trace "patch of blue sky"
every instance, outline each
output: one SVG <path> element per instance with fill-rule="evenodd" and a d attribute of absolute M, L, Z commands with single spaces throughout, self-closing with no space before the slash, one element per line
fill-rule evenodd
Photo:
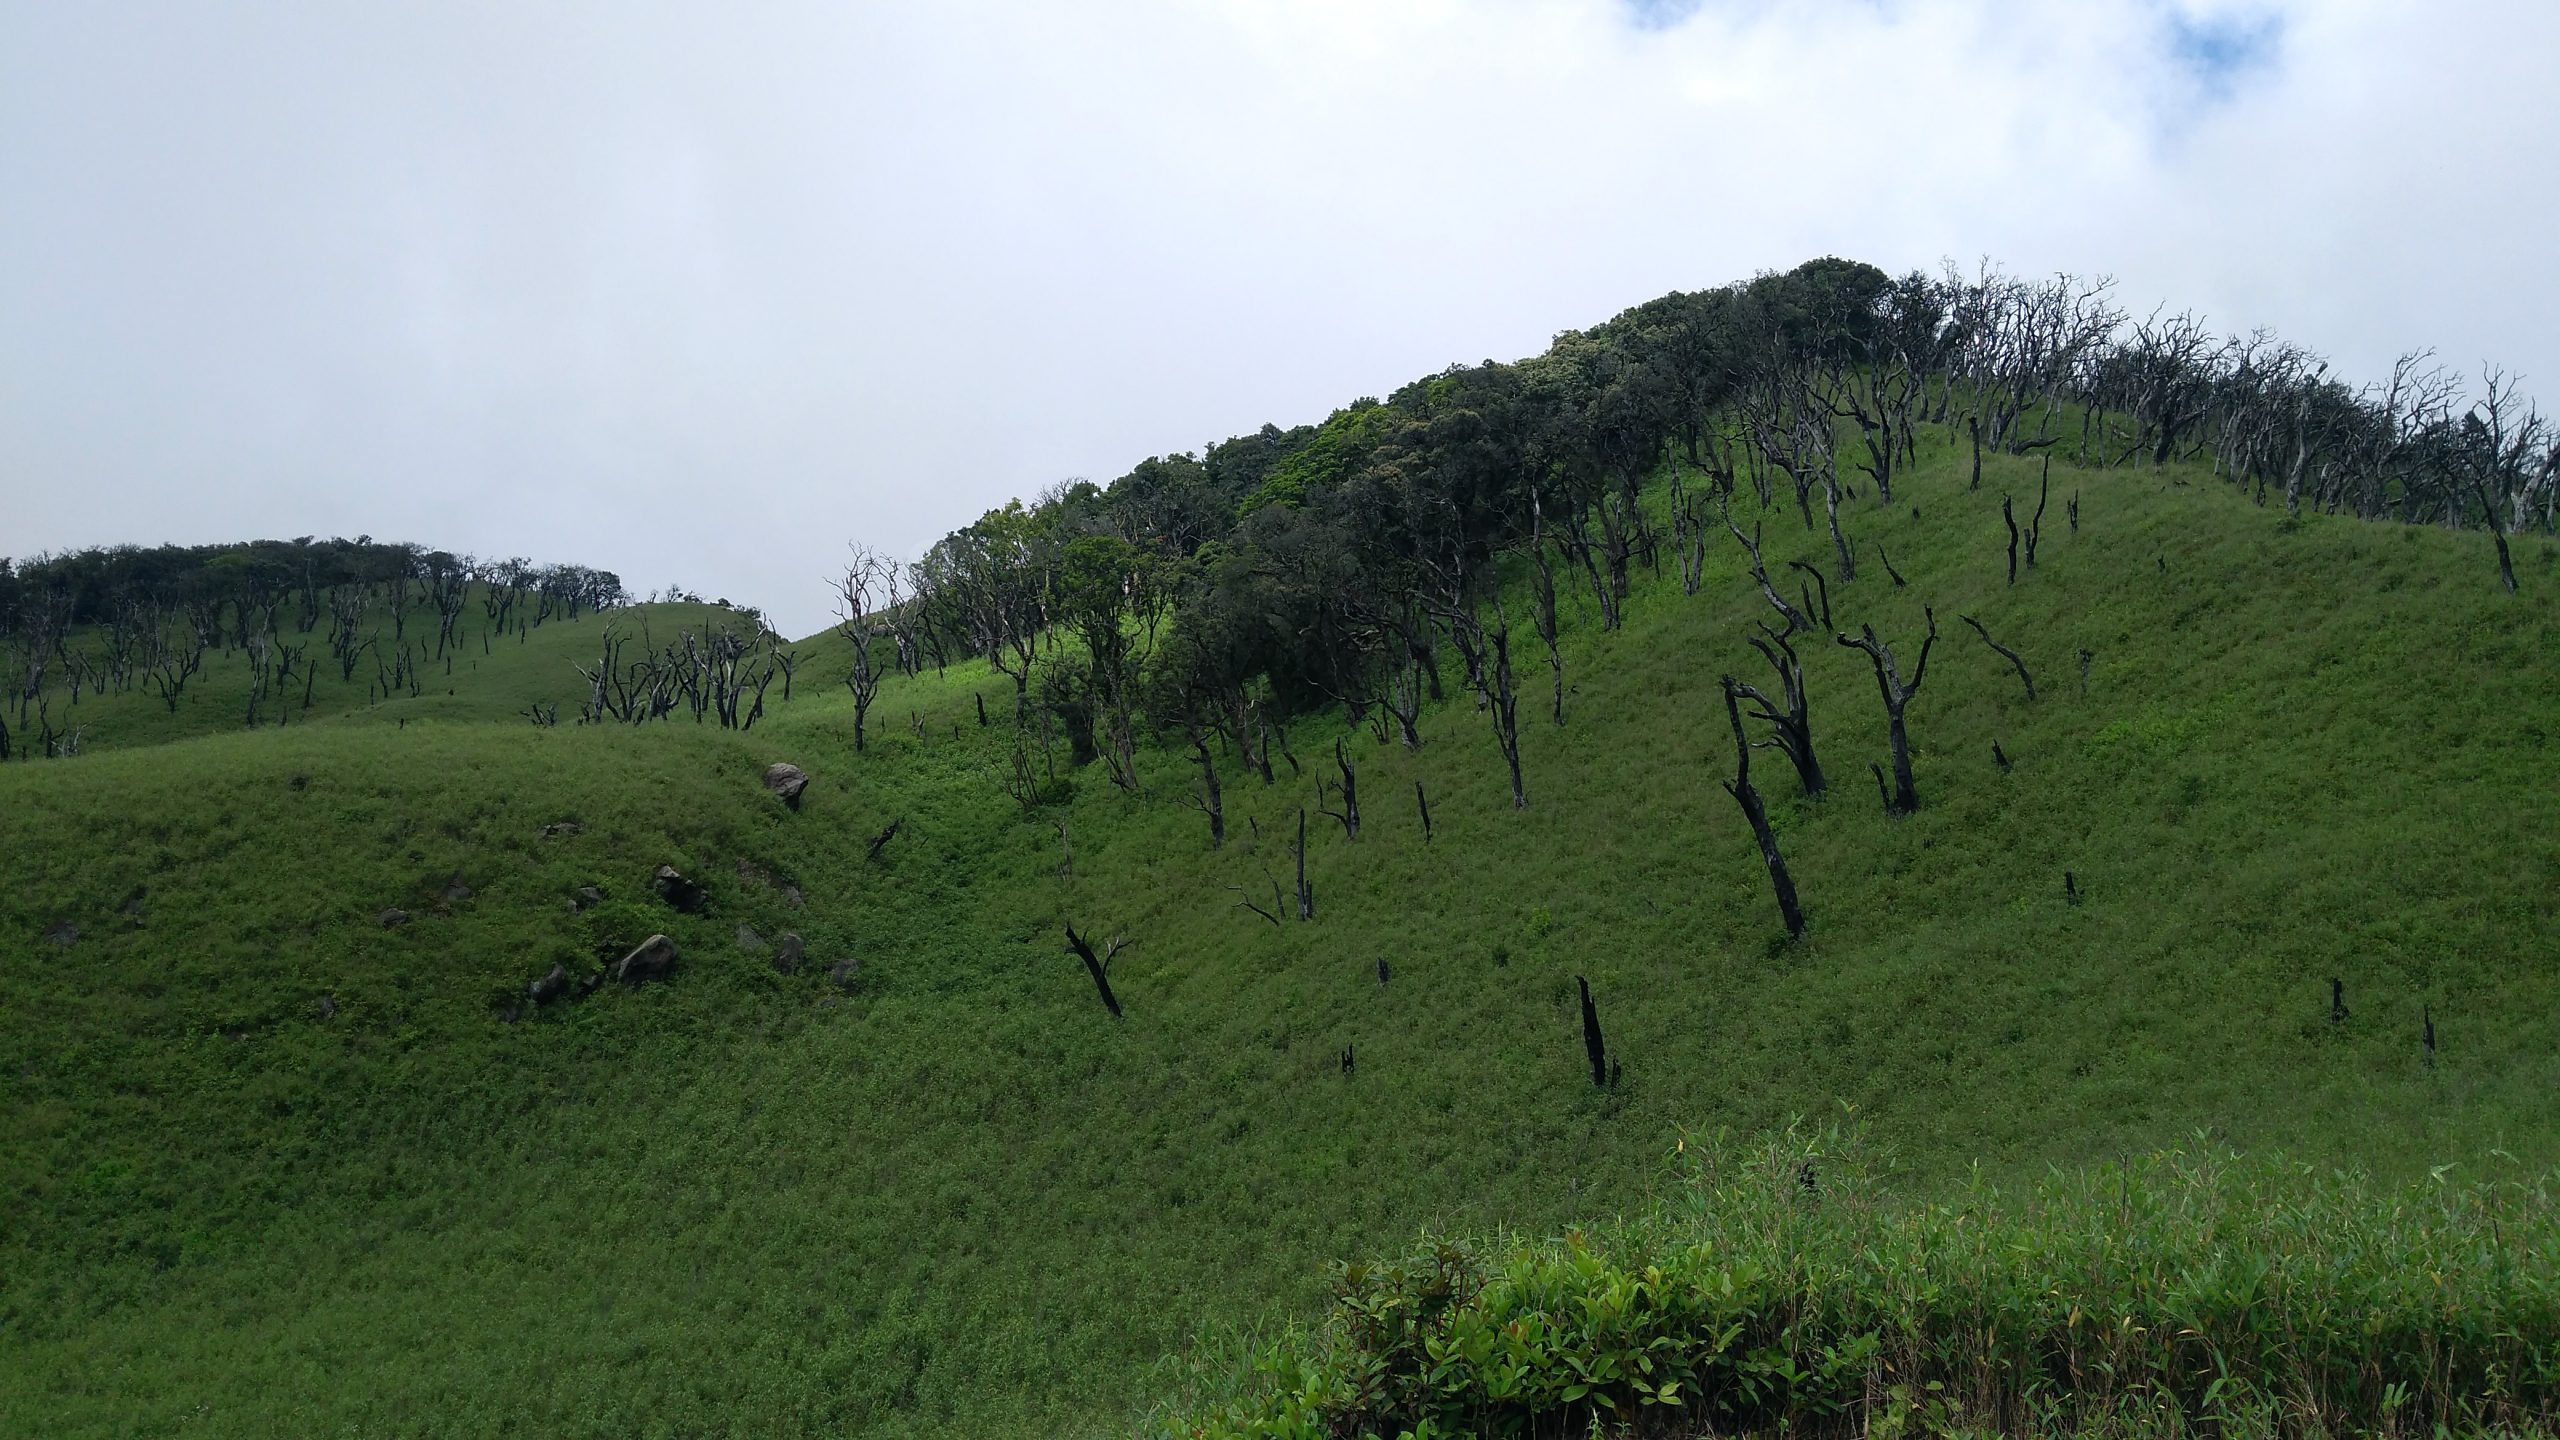
<path fill-rule="evenodd" d="M 1630 20 L 1640 30 L 1666 30 L 1677 26 L 1702 8 L 1703 0 L 1621 0 Z"/>
<path fill-rule="evenodd" d="M 2210 91 L 2227 92 L 2235 82 L 2251 72 L 2273 67 L 2279 59 L 2283 34 L 2283 16 L 2273 12 L 2247 12 L 2199 17 L 2173 11 L 2168 18 L 2168 46 L 2170 55 L 2194 80 Z"/>

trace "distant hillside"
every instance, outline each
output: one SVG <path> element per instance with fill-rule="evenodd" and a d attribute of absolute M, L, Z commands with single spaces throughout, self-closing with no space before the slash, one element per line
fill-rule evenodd
<path fill-rule="evenodd" d="M 224 546 L 99 549 L 0 566 L 0 758 L 42 758 L 353 715 L 391 721 L 468 718 L 575 724 L 590 703 L 608 632 L 621 638 L 616 677 L 628 685 L 635 665 L 669 673 L 689 666 L 682 645 L 730 635 L 767 670 L 779 645 L 756 613 L 691 600 L 635 605 L 611 572 L 514 560 L 484 561 L 410 545 L 300 539 Z"/>

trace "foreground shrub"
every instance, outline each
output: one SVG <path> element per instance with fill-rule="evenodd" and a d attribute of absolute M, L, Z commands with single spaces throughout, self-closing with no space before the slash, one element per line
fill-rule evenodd
<path fill-rule="evenodd" d="M 1174 1423 L 1169 1433 L 1194 1437 L 1856 1435 L 1981 1433 L 2271 1435 L 2549 1433 L 2560 1408 L 2560 1234 L 2548 1175 L 2455 1181 L 2452 1166 L 2405 1188 L 2204 1147 L 2049 1177 L 2014 1196 L 1978 1182 L 1949 1200 L 1892 1204 L 1877 1163 L 1855 1131 L 1789 1132 L 1754 1146 L 1681 1143 L 1671 1192 L 1645 1220 L 1532 1246 L 1435 1241 L 1399 1261 L 1341 1266 L 1327 1321 L 1255 1353 L 1237 1395 Z"/>

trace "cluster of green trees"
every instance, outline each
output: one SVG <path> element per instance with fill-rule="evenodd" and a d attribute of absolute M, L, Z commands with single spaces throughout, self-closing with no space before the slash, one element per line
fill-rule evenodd
<path fill-rule="evenodd" d="M 1604 628 L 1615 628 L 1634 566 L 1658 569 L 1669 551 L 1694 591 L 1708 546 L 1731 534 L 1790 632 L 1812 621 L 1759 571 L 1754 530 L 1771 511 L 1829 531 L 1840 581 L 1856 576 L 1860 549 L 1841 521 L 1843 503 L 1891 504 L 1896 473 L 1915 462 L 1924 422 L 1980 453 L 2057 452 L 2103 467 L 2210 457 L 2217 474 L 2291 508 L 2492 530 L 2508 588 L 2507 533 L 2552 530 L 2560 438 L 2495 369 L 2478 400 L 2422 355 L 2405 356 L 2387 383 L 2351 390 L 2310 353 L 2262 334 L 2219 339 L 2194 315 L 2129 317 L 2105 280 L 2021 280 L 1994 269 L 1892 277 L 1870 265 L 1830 257 L 1733 286 L 1661 296 L 1520 362 L 1457 366 L 1289 431 L 1269 426 L 1193 453 L 1150 458 L 1108 487 L 1078 481 L 989 513 L 940 542 L 896 584 L 847 588 L 846 626 L 859 674 L 980 654 L 1014 680 L 1017 719 L 1135 788 L 1134 745 L 1151 728 L 1196 747 L 1215 734 L 1267 775 L 1272 718 L 1326 702 L 1414 746 L 1416 709 L 1458 684 L 1475 692 L 1516 772 L 1515 618 L 1544 647 L 1550 717 L 1561 724 L 1567 688 L 1556 640 L 1559 598 L 1585 594 Z M 1641 488 L 1670 462 L 1668 517 L 1643 504 Z M 1495 579 L 1504 556 L 1526 577 L 1524 614 Z"/>
<path fill-rule="evenodd" d="M 537 565 L 523 558 L 484 559 L 408 544 L 302 538 L 212 546 L 104 547 L 0 564 L 0 757 L 76 753 L 82 728 L 66 714 L 83 696 L 146 692 L 174 711 L 209 653 L 244 656 L 250 681 L 245 724 L 288 714 L 287 697 L 298 688 L 305 706 L 325 662 L 348 684 L 366 671 L 379 694 L 418 693 L 423 668 L 459 647 L 464 620 L 476 604 L 484 638 L 625 603 L 625 587 L 613 572 L 575 565 Z"/>
<path fill-rule="evenodd" d="M 612 572 L 568 564 L 538 565 L 524 558 L 482 559 L 408 543 L 305 537 L 214 545 L 110 546 L 0 562 L 0 626 L 8 626 L 30 604 L 59 604 L 69 625 L 108 624 L 129 605 L 229 607 L 236 618 L 294 604 L 299 619 L 317 622 L 325 593 L 347 586 L 431 586 L 454 575 L 515 590 L 536 600 L 538 608 L 568 612 L 609 608 L 624 601 L 622 580 Z"/>

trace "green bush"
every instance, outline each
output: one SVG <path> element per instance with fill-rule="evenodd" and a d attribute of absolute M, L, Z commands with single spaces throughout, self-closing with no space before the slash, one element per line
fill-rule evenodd
<path fill-rule="evenodd" d="M 1792 1130 L 1754 1146 L 1680 1147 L 1681 1185 L 1644 1221 L 1527 1246 L 1435 1240 L 1401 1260 L 1340 1266 L 1328 1320 L 1257 1354 L 1245 1395 L 1176 1422 L 1167 1433 L 1220 1440 L 1248 1437 L 1796 1433 L 2165 1433 L 2258 1434 L 2546 1432 L 2560 1409 L 2560 1235 L 2550 1175 L 2378 1188 L 2353 1175 L 2207 1149 L 2164 1151 L 2127 1166 L 2054 1173 L 2017 1196 L 1978 1183 L 1949 1201 L 1895 1206 L 1859 1133 Z"/>

